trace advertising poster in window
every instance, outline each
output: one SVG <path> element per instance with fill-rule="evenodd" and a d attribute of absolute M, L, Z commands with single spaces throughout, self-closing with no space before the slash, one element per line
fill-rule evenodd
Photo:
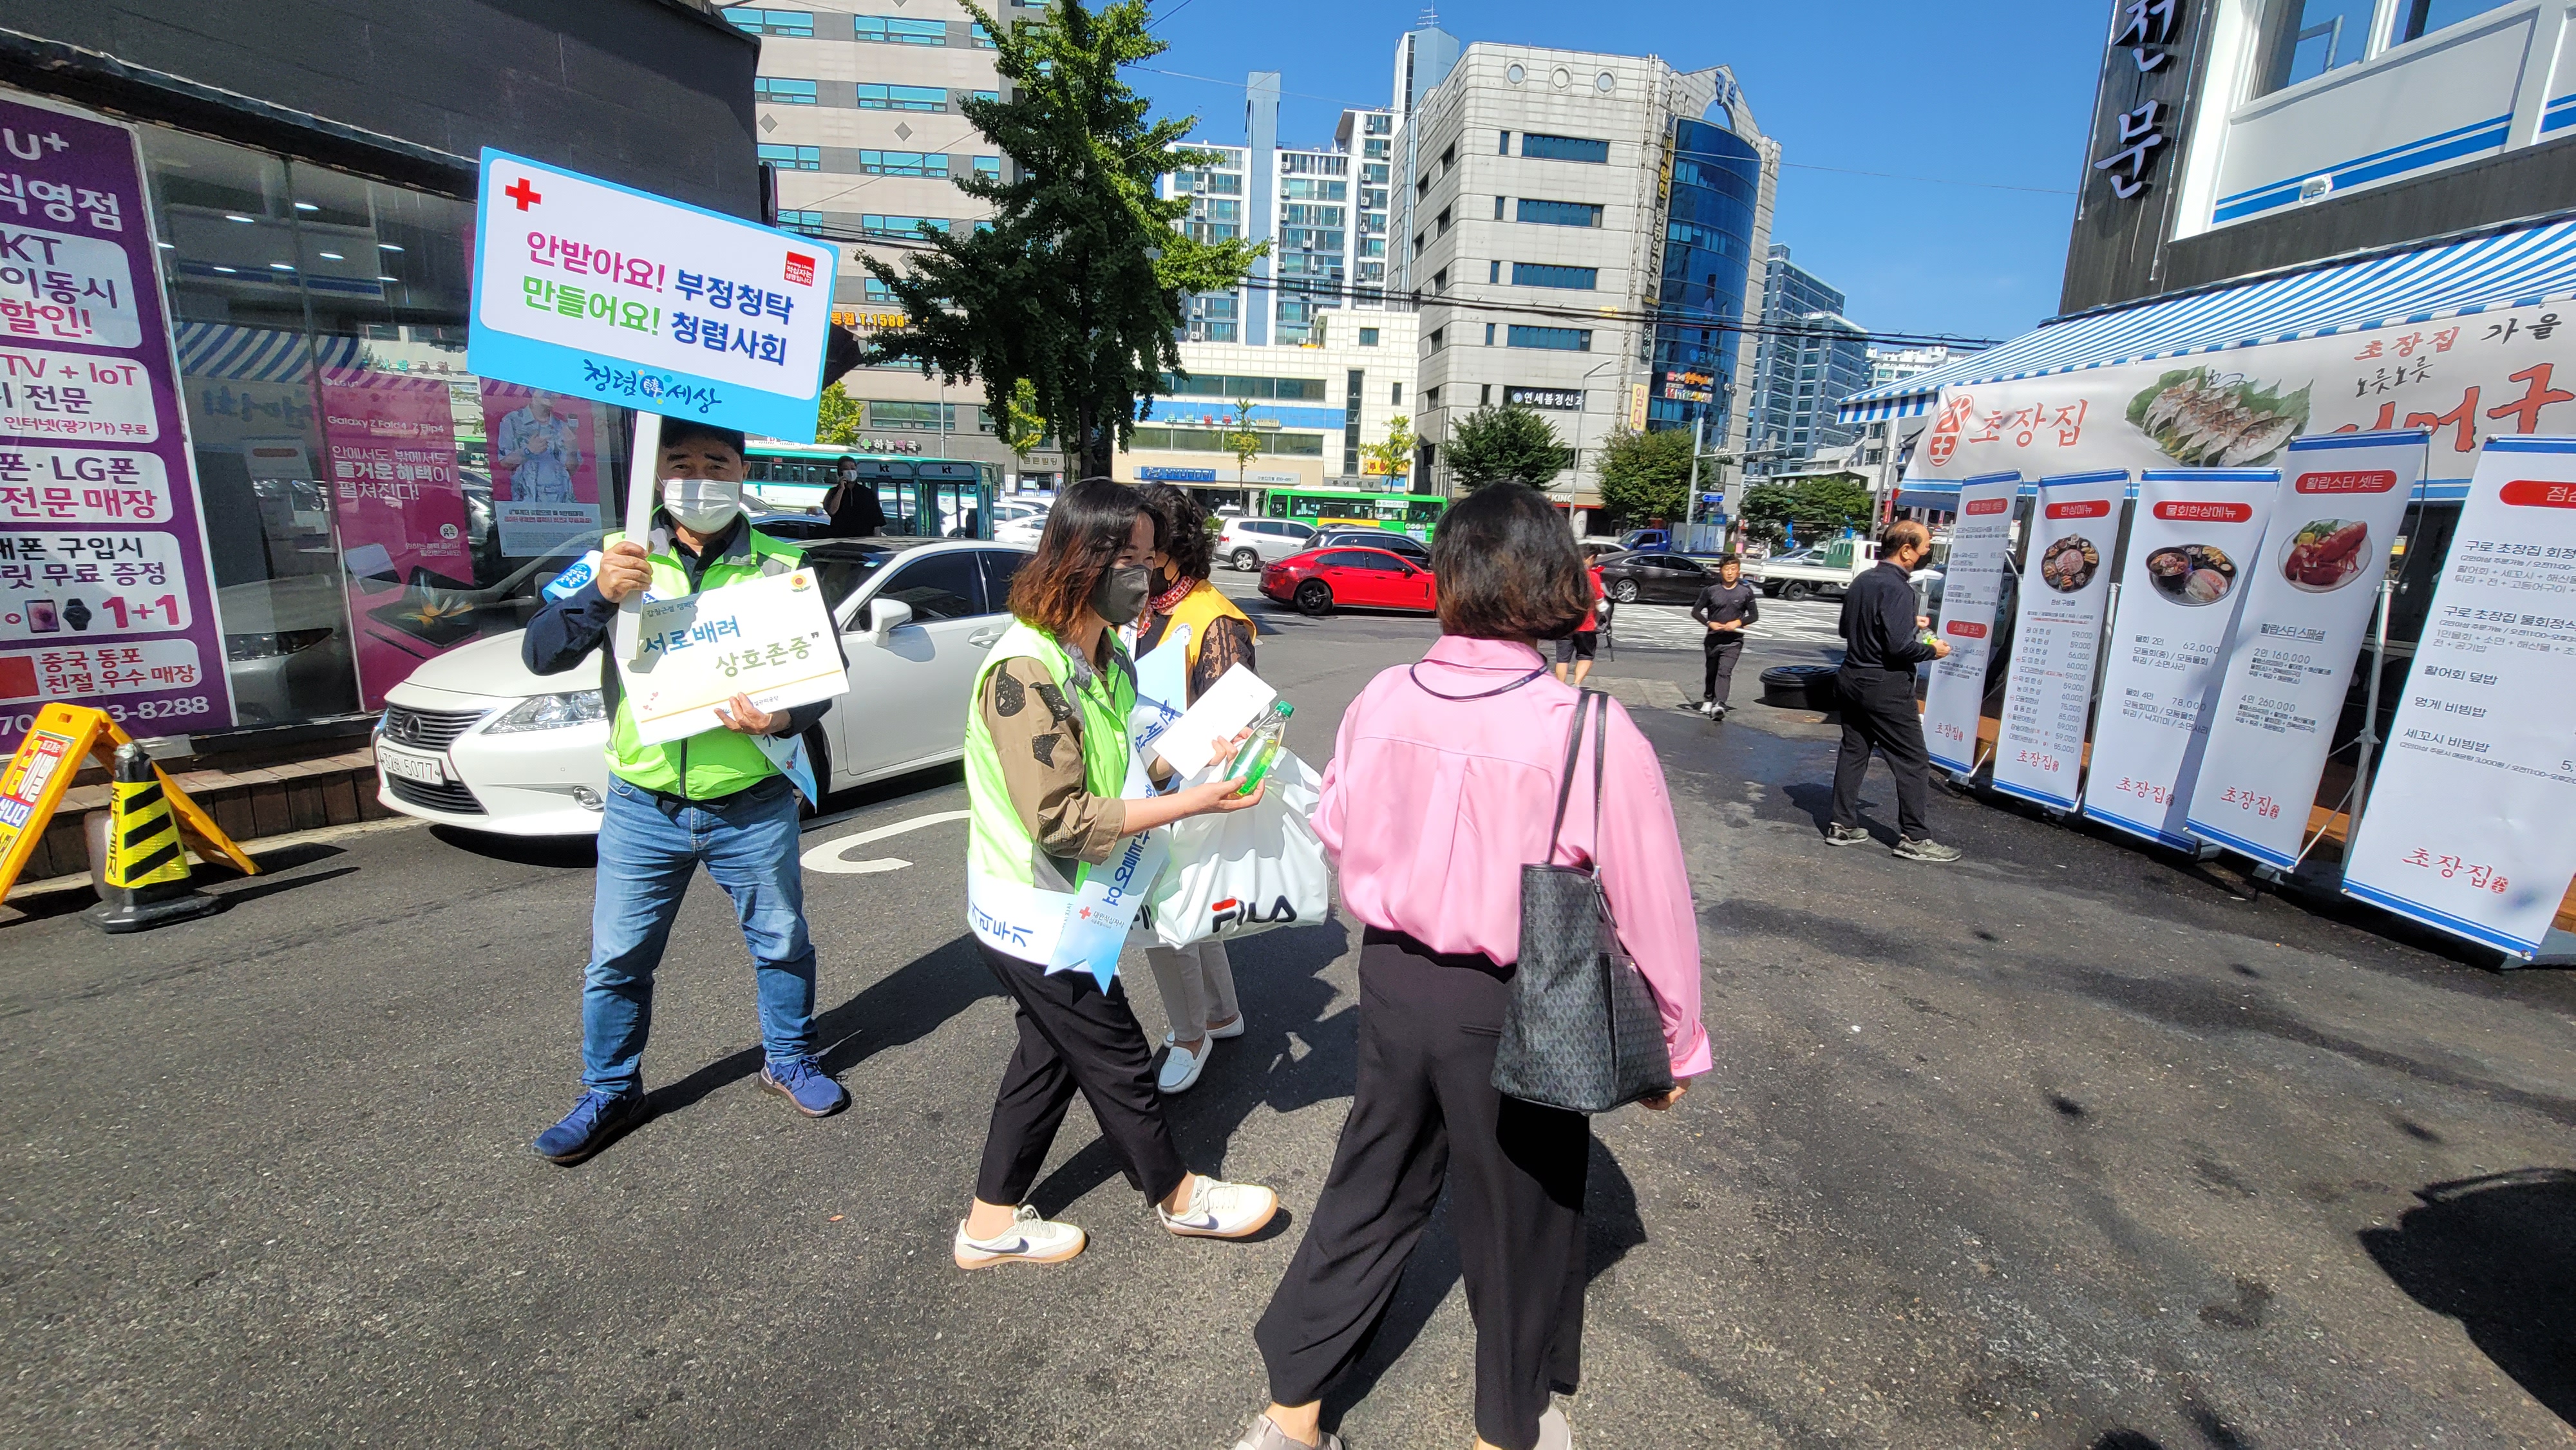
<path fill-rule="evenodd" d="M 453 411 L 447 379 L 355 369 L 324 369 L 318 386 L 328 482 L 346 571 L 362 709 L 381 709 L 385 693 L 421 663 L 476 636 L 473 564 L 465 497 L 457 468 Z"/>
<path fill-rule="evenodd" d="M 2576 713 L 2576 439 L 2514 438 L 2490 442 L 2478 466 L 2345 870 L 2345 890 L 2359 899 L 2504 951 L 2527 956 L 2540 950 L 2576 870 Z"/>
<path fill-rule="evenodd" d="M 2264 549 L 2266 530 L 2280 478 L 2276 469 L 2148 471 L 2141 480 L 2109 642 L 2091 760 L 2083 792 L 2083 814 L 2111 826 L 2178 849 L 2196 850 L 2200 844 L 2185 828 L 2192 790 L 2205 756 L 2226 651 Z"/>
<path fill-rule="evenodd" d="M 515 559 L 540 557 L 600 527 L 598 443 L 604 406 L 520 385 L 485 379 L 479 392 L 488 449 L 495 523 L 501 555 Z"/>
<path fill-rule="evenodd" d="M 1974 771 L 1983 703 L 2005 573 L 2009 567 L 2013 516 L 2021 485 L 2020 474 L 2009 473 L 1967 481 L 1962 487 L 1946 570 L 1938 632 L 1952 652 L 1932 665 L 1925 707 L 1925 736 L 1932 761 L 1961 775 Z"/>
<path fill-rule="evenodd" d="M 2040 480 L 2029 546 L 2016 595 L 2015 639 L 1993 771 L 1994 788 L 2065 812 L 2076 809 L 2099 645 L 2129 477 L 2125 470 Z"/>
<path fill-rule="evenodd" d="M 2216 693 L 2203 763 L 2191 788 L 2185 828 L 2193 835 L 2286 871 L 2296 864 L 2348 690 L 2393 548 L 2425 466 L 2425 433 L 2337 434 L 2298 440 L 2288 448 L 2261 555 L 2241 577 L 2245 598 Z"/>
<path fill-rule="evenodd" d="M 14 750 L 46 701 L 100 708 L 138 737 L 227 728 L 235 723 L 217 610 L 135 138 L 125 127 L 11 99 L 0 101 L 0 751 Z"/>

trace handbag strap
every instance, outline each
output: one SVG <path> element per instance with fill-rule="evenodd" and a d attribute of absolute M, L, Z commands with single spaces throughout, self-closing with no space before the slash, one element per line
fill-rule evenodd
<path fill-rule="evenodd" d="M 1544 665 L 1493 689 L 1464 695 L 1450 695 L 1433 689 L 1418 678 L 1419 662 L 1408 668 L 1408 677 L 1418 688 L 1438 699 L 1451 702 L 1465 702 L 1490 698 L 1515 690 L 1548 673 L 1548 668 Z"/>
<path fill-rule="evenodd" d="M 1606 766 L 1606 730 L 1609 700 L 1605 693 L 1588 690 L 1584 692 L 1595 697 L 1594 720 L 1594 817 L 1593 838 L 1594 869 L 1598 868 L 1597 856 L 1601 837 L 1601 818 Z"/>
<path fill-rule="evenodd" d="M 1579 758 L 1586 712 L 1595 710 L 1596 718 L 1606 718 L 1606 696 L 1602 692 L 1586 689 L 1579 692 L 1576 710 L 1568 731 L 1565 759 L 1545 861 L 1552 862 L 1560 835 Z M 1599 784 L 1596 778 L 1595 801 L 1595 840 L 1598 836 Z M 1599 767 L 1599 747 L 1596 745 L 1596 773 Z M 1597 711 L 1596 702 L 1605 702 Z"/>

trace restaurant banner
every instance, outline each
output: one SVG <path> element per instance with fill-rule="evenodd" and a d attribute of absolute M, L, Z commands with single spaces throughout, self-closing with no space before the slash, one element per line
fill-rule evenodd
<path fill-rule="evenodd" d="M 509 558 L 539 558 L 604 526 L 599 506 L 601 497 L 597 450 L 606 411 L 605 405 L 487 378 L 480 385 L 499 551 Z"/>
<path fill-rule="evenodd" d="M 2202 765 L 2226 650 L 2260 558 L 2279 479 L 2278 470 L 2149 470 L 2141 479 L 2114 616 L 2083 800 L 2084 815 L 2147 839 L 2188 851 L 2201 846 L 2184 828 L 2194 782 Z"/>
<path fill-rule="evenodd" d="M 2243 586 L 2245 596 L 2211 712 L 2206 752 L 2191 791 L 2184 829 L 2192 834 L 2284 871 L 2296 865 L 2339 718 L 2392 552 L 2427 459 L 2427 435 L 2421 431 L 2323 435 L 2294 441 L 2286 451 L 2269 534 Z"/>
<path fill-rule="evenodd" d="M 138 737 L 223 729 L 234 723 L 223 636 L 176 381 L 176 368 L 135 137 L 126 127 L 13 99 L 0 100 L 0 412 L 0 753 L 16 749 L 43 702 L 95 707 Z"/>
<path fill-rule="evenodd" d="M 1961 488 L 1957 521 L 1952 530 L 1938 629 L 1952 653 L 1932 664 L 1925 706 L 1925 734 L 1931 761 L 1962 776 L 1975 770 L 1979 725 L 2005 571 L 2010 567 L 2011 531 L 2022 476 L 2015 472 L 1968 480 Z"/>
<path fill-rule="evenodd" d="M 2576 333 L 2562 343 L 2555 333 L 2576 326 L 2576 309 L 2552 304 L 2492 310 L 2432 321 L 1945 389 L 1906 471 L 1906 481 L 1967 479 L 2012 467 L 2039 476 L 2102 468 L 2245 467 L 2276 465 L 2291 438 L 2421 428 L 2431 432 L 2428 478 L 2467 479 L 2483 441 L 2502 436 L 2576 432 L 2576 365 L 2565 379 L 2554 376 L 2559 363 L 2576 364 Z"/>
<path fill-rule="evenodd" d="M 449 385 L 443 378 L 356 369 L 324 369 L 318 387 L 329 481 L 346 574 L 362 708 L 381 709 L 387 691 L 425 661 L 478 635 L 469 593 L 476 583 L 464 494 L 456 463 L 455 431 Z"/>
<path fill-rule="evenodd" d="M 2568 723 L 2576 717 L 2576 438 L 2508 438 L 2491 441 L 2481 456 L 2361 823 L 2344 865 L 2345 889 L 2352 897 L 2526 958 L 2539 950 L 2576 867 L 2576 740 Z"/>
<path fill-rule="evenodd" d="M 1992 778 L 1995 789 L 2063 811 L 2075 811 L 2102 628 L 2130 476 L 2125 469 L 2040 479 L 2029 546 L 2016 595 L 2015 639 Z"/>

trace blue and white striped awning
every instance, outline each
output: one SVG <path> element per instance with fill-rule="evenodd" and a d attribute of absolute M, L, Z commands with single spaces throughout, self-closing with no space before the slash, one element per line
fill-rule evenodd
<path fill-rule="evenodd" d="M 1945 386 L 1989 384 L 2428 321 L 2496 309 L 2576 300 L 2576 221 L 2561 221 L 2298 271 L 2285 275 L 2068 318 L 1947 366 L 1853 395 L 1838 405 L 1837 420 L 1845 424 L 1924 414 Z"/>
<path fill-rule="evenodd" d="M 314 366 L 341 368 L 356 366 L 365 353 L 364 341 L 354 337 L 327 335 L 317 338 L 308 352 L 304 332 L 210 322 L 181 322 L 175 335 L 182 373 L 191 377 L 243 382 L 308 383 Z"/>

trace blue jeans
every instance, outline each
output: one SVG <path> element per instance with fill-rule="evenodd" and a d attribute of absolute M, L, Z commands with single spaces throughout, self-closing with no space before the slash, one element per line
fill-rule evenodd
<path fill-rule="evenodd" d="M 653 982 L 676 911 L 698 864 L 730 895 L 755 966 L 761 1031 L 767 1059 L 774 1064 L 809 1054 L 816 959 L 803 916 L 797 796 L 777 779 L 721 801 L 666 808 L 652 792 L 612 777 L 599 835 L 592 955 L 582 992 L 584 1085 L 619 1094 L 641 1090 L 640 1059 L 649 1035 Z"/>

